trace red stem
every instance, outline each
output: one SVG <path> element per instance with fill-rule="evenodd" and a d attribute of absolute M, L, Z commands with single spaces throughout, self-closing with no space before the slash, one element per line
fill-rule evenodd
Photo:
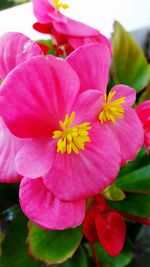
<path fill-rule="evenodd" d="M 95 265 L 95 267 L 100 267 L 100 262 L 94 247 L 93 243 L 90 243 L 90 246 L 93 257 Z"/>
<path fill-rule="evenodd" d="M 137 222 L 150 226 L 150 219 L 147 219 L 133 215 L 123 212 L 118 212 L 125 217 L 125 218 L 136 221 Z"/>

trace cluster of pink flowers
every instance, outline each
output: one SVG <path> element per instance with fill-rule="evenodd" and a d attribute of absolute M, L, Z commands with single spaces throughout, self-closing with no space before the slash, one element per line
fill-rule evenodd
<path fill-rule="evenodd" d="M 0 69 L 1 89 L 0 93 L 1 131 L 0 145 L 1 149 L 0 160 L 0 182 L 12 183 L 21 181 L 19 197 L 22 210 L 36 224 L 46 229 L 62 229 L 79 226 L 83 222 L 85 215 L 87 198 L 98 194 L 114 181 L 118 174 L 120 168 L 129 160 L 133 160 L 143 143 L 143 132 L 142 121 L 145 131 L 145 144 L 147 148 L 150 144 L 150 119 L 146 104 L 135 111 L 131 106 L 135 102 L 136 94 L 134 89 L 124 85 L 117 85 L 107 94 L 107 87 L 111 57 L 111 43 L 96 30 L 63 16 L 54 6 L 55 1 L 50 3 L 46 0 L 33 0 L 34 10 L 39 23 L 50 29 L 50 34 L 54 35 L 58 43 L 57 35 L 71 46 L 72 52 L 64 60 L 50 55 L 46 57 L 39 45 L 20 33 L 7 33 L 0 38 Z M 107 220 L 120 222 L 121 230 L 125 236 L 124 222 L 119 214 L 108 211 L 106 204 L 95 209 L 93 214 L 97 229 L 101 228 Z M 124 242 L 124 237 L 119 248 L 119 252 Z M 98 229 L 98 238 L 101 242 L 100 233 Z M 105 212 L 105 216 L 101 215 L 100 212 Z"/>
<path fill-rule="evenodd" d="M 34 29 L 42 33 L 48 34 L 52 36 L 55 42 L 54 44 L 54 48 L 56 52 L 56 55 L 67 55 L 75 49 L 85 44 L 94 43 L 101 43 L 107 46 L 111 50 L 111 44 L 109 40 L 97 30 L 80 22 L 71 19 L 63 15 L 59 12 L 59 8 L 62 7 L 66 8 L 69 6 L 66 4 L 62 4 L 61 1 L 56 0 L 47 1 L 49 0 L 32 0 L 34 13 L 38 21 L 33 26 Z"/>

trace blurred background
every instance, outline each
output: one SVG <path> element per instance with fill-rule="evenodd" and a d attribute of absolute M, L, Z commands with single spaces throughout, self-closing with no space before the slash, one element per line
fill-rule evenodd
<path fill-rule="evenodd" d="M 29 0 L 1 0 L 0 3 L 0 10 L 3 10 L 7 8 L 15 6 L 19 4 L 23 4 L 24 3 L 29 2 Z"/>

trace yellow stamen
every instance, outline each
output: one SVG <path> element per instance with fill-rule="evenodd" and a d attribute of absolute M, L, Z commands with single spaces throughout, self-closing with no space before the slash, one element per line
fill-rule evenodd
<path fill-rule="evenodd" d="M 54 6 L 55 4 L 56 9 L 60 9 L 61 8 L 65 9 L 69 8 L 69 5 L 65 3 L 64 3 L 60 0 L 53 0 L 54 2 Z"/>
<path fill-rule="evenodd" d="M 59 138 L 58 142 L 57 143 L 57 152 L 63 153 L 68 152 L 66 153 L 71 154 L 71 152 L 75 152 L 73 153 L 78 154 L 79 150 L 84 150 L 86 141 L 87 142 L 90 142 L 89 131 L 91 129 L 89 121 L 78 125 L 71 128 L 71 125 L 75 117 L 75 112 L 72 112 L 70 116 L 67 114 L 65 117 L 64 121 L 59 121 L 59 123 L 62 129 L 62 132 L 61 130 L 57 130 L 53 132 L 53 138 L 57 139 Z"/>
<path fill-rule="evenodd" d="M 116 93 L 116 91 L 115 91 L 108 93 L 108 98 L 106 94 L 104 96 L 104 104 L 102 110 L 99 115 L 99 119 L 101 123 L 102 124 L 108 120 L 108 121 L 112 121 L 114 123 L 116 122 L 116 118 L 123 119 L 124 115 L 124 108 L 122 106 L 126 99 L 126 97 L 122 97 L 117 99 L 113 101 L 112 100 Z"/>

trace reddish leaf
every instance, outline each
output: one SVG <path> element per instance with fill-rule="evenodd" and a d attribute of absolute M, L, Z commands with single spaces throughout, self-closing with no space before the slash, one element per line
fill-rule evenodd
<path fill-rule="evenodd" d="M 97 232 L 96 234 L 95 218 L 97 214 L 97 210 L 93 208 L 89 210 L 86 215 L 83 223 L 83 232 L 85 236 L 88 240 L 89 242 L 94 243 L 97 239 L 98 241 Z"/>
<path fill-rule="evenodd" d="M 126 234 L 126 226 L 124 220 L 121 215 L 115 212 L 108 212 L 108 213 L 104 215 L 98 214 L 97 215 L 95 219 L 96 227 L 97 232 L 99 241 L 108 254 L 112 256 L 116 256 L 119 255 L 119 254 L 123 248 Z"/>
<path fill-rule="evenodd" d="M 41 49 L 45 55 L 49 52 L 50 48 L 49 46 L 39 42 L 37 42 Z"/>

